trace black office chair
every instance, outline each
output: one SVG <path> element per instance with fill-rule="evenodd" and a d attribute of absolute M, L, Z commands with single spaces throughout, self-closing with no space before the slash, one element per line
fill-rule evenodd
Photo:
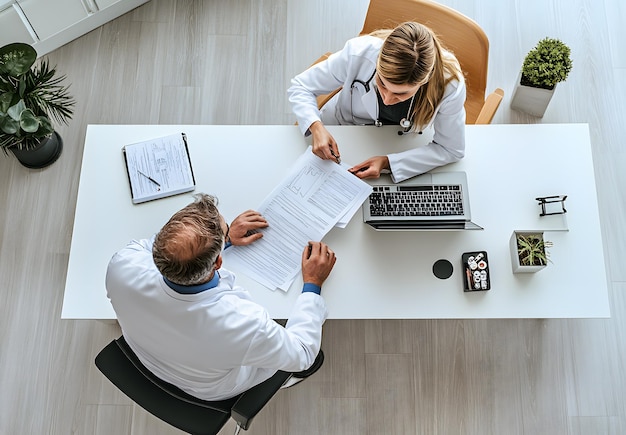
<path fill-rule="evenodd" d="M 237 423 L 235 435 L 242 429 L 247 430 L 253 419 L 292 374 L 288 372 L 280 371 L 264 382 L 233 398 L 221 401 L 204 401 L 188 394 L 177 387 L 162 380 L 151 373 L 140 361 L 128 345 L 123 336 L 107 345 L 96 357 L 95 364 L 106 377 L 133 401 L 160 419 L 181 430 L 194 434 L 215 435 L 224 426 L 231 416 Z M 321 350 L 316 362 L 321 365 L 323 354 Z"/>

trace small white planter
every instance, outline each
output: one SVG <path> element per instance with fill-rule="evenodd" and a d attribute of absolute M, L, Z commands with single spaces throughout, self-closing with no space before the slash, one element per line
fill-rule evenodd
<path fill-rule="evenodd" d="M 516 86 L 511 101 L 511 108 L 537 117 L 543 117 L 556 88 L 556 84 L 551 90 L 521 85 L 521 73 L 518 77 Z"/>
<path fill-rule="evenodd" d="M 535 234 L 540 234 L 543 239 L 543 231 L 514 231 L 510 239 L 510 248 L 512 268 L 513 273 L 534 273 L 544 269 L 547 265 L 521 265 L 519 260 L 517 242 L 517 235 L 520 234 L 526 235 Z"/>

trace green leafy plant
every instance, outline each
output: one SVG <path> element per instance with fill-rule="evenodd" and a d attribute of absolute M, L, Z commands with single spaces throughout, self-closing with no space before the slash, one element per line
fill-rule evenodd
<path fill-rule="evenodd" d="M 572 62 L 570 56 L 570 48 L 558 39 L 544 38 L 527 54 L 522 66 L 521 83 L 523 85 L 548 89 L 552 89 L 557 83 L 565 80 L 572 68 Z"/>
<path fill-rule="evenodd" d="M 75 102 L 68 92 L 68 87 L 61 85 L 66 75 L 56 76 L 56 67 L 50 67 L 47 60 L 43 60 L 33 67 L 37 57 L 35 49 L 26 43 L 13 43 L 0 48 L 0 146 L 5 153 L 11 146 L 20 149 L 31 149 L 36 147 L 44 138 L 48 137 L 55 131 L 50 118 L 65 124 L 71 119 Z"/>
<path fill-rule="evenodd" d="M 545 242 L 542 234 L 517 234 L 516 238 L 517 244 L 517 250 L 520 262 L 520 265 L 527 266 L 540 266 L 547 265 L 548 260 L 548 251 L 545 249 L 552 246 L 552 242 L 546 241 Z"/>

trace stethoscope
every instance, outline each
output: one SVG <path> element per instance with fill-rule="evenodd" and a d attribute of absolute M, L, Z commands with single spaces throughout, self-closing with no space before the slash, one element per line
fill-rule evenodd
<path fill-rule="evenodd" d="M 350 93 L 351 113 L 353 124 L 359 125 L 354 116 L 353 105 L 353 92 L 357 84 L 360 84 L 364 89 L 366 93 L 370 92 L 370 84 L 376 73 L 376 69 L 366 82 L 358 79 L 354 79 L 350 87 Z M 415 95 L 413 95 L 411 99 L 407 113 L 407 115 L 401 120 L 399 124 L 403 129 L 403 130 L 398 131 L 398 135 L 402 135 L 410 130 L 412 123 L 410 119 L 410 114 L 414 104 Z M 376 127 L 380 127 L 384 124 L 377 118 L 373 123 Z M 360 125 L 366 125 L 365 123 Z"/>

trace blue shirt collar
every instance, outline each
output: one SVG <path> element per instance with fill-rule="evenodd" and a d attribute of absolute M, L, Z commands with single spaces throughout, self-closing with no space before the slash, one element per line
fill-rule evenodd
<path fill-rule="evenodd" d="M 217 271 L 216 272 L 211 280 L 205 283 L 197 285 L 185 286 L 174 283 L 163 277 L 164 282 L 171 288 L 175 291 L 182 294 L 195 294 L 214 288 L 218 285 L 220 277 Z"/>

